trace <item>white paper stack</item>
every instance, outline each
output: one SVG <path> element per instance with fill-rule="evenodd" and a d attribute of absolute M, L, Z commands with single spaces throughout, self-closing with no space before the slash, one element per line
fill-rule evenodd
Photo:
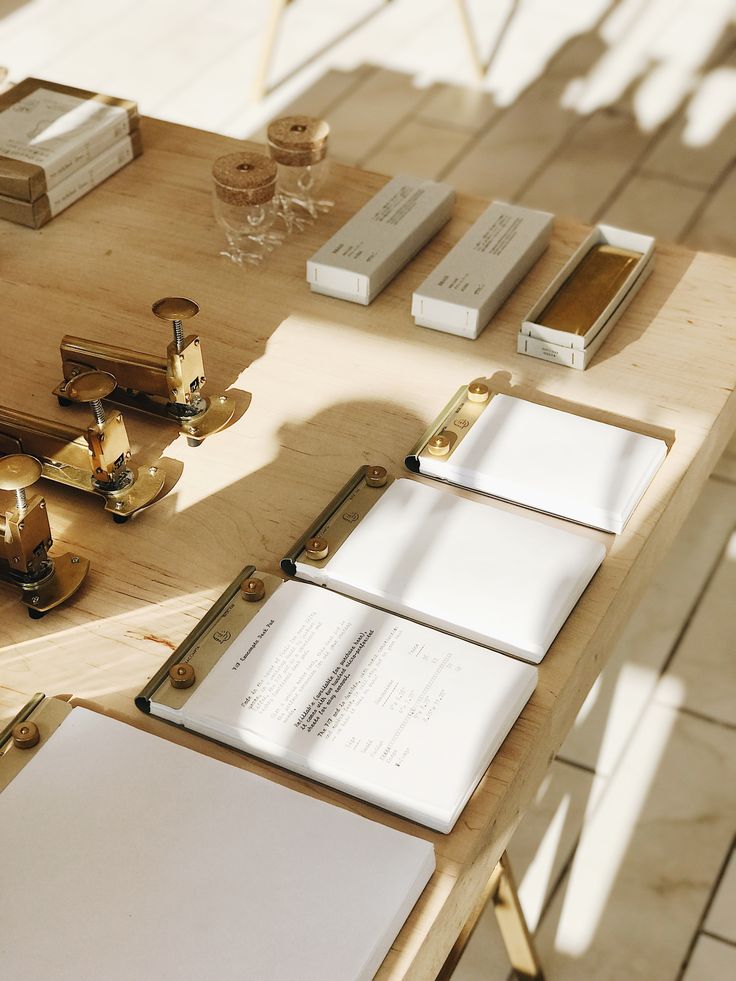
<path fill-rule="evenodd" d="M 0 795 L 0 837 L 3 853 L 0 898 L 0 962 L 3 978 L 30 981 L 130 981 L 135 978 L 163 981 L 242 981 L 245 977 L 260 981 L 370 981 L 435 868 L 432 845 L 98 714 L 77 707 Z"/>
<path fill-rule="evenodd" d="M 419 471 L 423 474 L 610 532 L 621 532 L 665 458 L 668 447 L 663 440 L 509 396 L 496 394 L 467 434 L 448 458 L 419 457 Z"/>
<path fill-rule="evenodd" d="M 311 584 L 291 581 L 280 585 L 244 630 L 232 640 L 216 664 L 179 709 L 151 697 L 151 713 L 305 775 L 443 832 L 449 832 L 535 687 L 536 668 Z"/>
<path fill-rule="evenodd" d="M 553 527 L 534 516 L 506 511 L 488 502 L 464 500 L 451 493 L 402 478 L 393 483 L 324 566 L 296 563 L 298 576 L 534 663 L 539 663 L 604 558 L 605 546 L 579 532 Z"/>

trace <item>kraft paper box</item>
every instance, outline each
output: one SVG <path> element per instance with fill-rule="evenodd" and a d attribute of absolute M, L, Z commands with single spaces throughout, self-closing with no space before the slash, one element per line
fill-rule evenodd
<path fill-rule="evenodd" d="M 551 234 L 554 218 L 553 214 L 499 202 L 493 202 L 414 293 L 411 311 L 415 321 L 419 325 L 473 339 L 477 338 L 510 293 L 538 259 L 547 246 Z"/>
<path fill-rule="evenodd" d="M 120 169 L 127 163 L 142 153 L 141 133 L 137 130 L 119 141 L 85 166 L 79 169 L 35 201 L 21 201 L 5 195 L 0 195 L 0 218 L 9 220 L 36 229 L 41 227 L 57 214 L 78 200 Z"/>
<path fill-rule="evenodd" d="M 312 291 L 366 305 L 370 303 L 390 281 L 451 217 L 455 196 L 453 188 L 445 184 L 403 175 L 392 179 L 324 245 L 307 261 L 307 279 Z"/>
<path fill-rule="evenodd" d="M 0 194 L 23 201 L 35 201 L 118 141 L 137 129 L 139 122 L 137 106 L 134 102 L 35 78 L 28 78 L 0 95 Z"/>

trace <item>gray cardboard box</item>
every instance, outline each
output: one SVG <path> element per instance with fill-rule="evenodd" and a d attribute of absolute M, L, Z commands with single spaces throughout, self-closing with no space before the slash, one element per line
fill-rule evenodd
<path fill-rule="evenodd" d="M 553 214 L 499 202 L 493 202 L 414 293 L 412 300 L 412 314 L 417 324 L 472 339 L 477 338 L 500 306 L 546 248 L 551 234 L 554 218 Z"/>
<path fill-rule="evenodd" d="M 446 184 L 400 175 L 390 181 L 307 261 L 307 279 L 312 291 L 365 305 L 369 304 L 390 281 L 450 218 L 455 198 L 454 189 Z"/>

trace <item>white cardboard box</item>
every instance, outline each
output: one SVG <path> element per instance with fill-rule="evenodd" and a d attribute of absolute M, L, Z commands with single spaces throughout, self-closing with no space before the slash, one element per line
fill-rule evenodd
<path fill-rule="evenodd" d="M 366 305 L 370 303 L 390 281 L 450 218 L 455 198 L 454 189 L 448 185 L 401 174 L 390 181 L 307 261 L 307 279 L 312 291 Z"/>
<path fill-rule="evenodd" d="M 580 369 L 585 368 L 652 270 L 655 241 L 653 237 L 605 225 L 597 225 L 563 267 L 526 317 L 520 328 L 517 343 L 517 352 Z M 598 243 L 642 253 L 625 280 L 596 320 L 583 336 L 549 327 L 537 322 L 544 309 L 589 251 Z"/>
<path fill-rule="evenodd" d="M 537 260 L 547 246 L 551 234 L 554 218 L 552 214 L 495 201 L 480 216 L 467 232 L 413 294 L 411 312 L 418 325 L 473 339 L 477 338 L 510 293 Z"/>

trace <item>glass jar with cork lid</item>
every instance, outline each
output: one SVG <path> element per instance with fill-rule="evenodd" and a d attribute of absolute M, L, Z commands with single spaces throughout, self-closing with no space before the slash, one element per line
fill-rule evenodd
<path fill-rule="evenodd" d="M 279 210 L 289 227 L 289 218 L 303 226 L 304 212 L 313 218 L 330 209 L 334 203 L 318 196 L 328 176 L 329 164 L 327 157 L 329 126 L 325 120 L 305 115 L 295 115 L 281 118 L 271 122 L 267 130 L 269 151 L 272 159 L 278 166 L 278 184 Z"/>
<path fill-rule="evenodd" d="M 236 263 L 258 264 L 283 237 L 273 230 L 277 212 L 275 199 L 277 172 L 276 164 L 265 154 L 243 151 L 221 156 L 215 160 L 212 169 L 214 214 L 227 239 L 228 249 L 220 252 Z"/>

